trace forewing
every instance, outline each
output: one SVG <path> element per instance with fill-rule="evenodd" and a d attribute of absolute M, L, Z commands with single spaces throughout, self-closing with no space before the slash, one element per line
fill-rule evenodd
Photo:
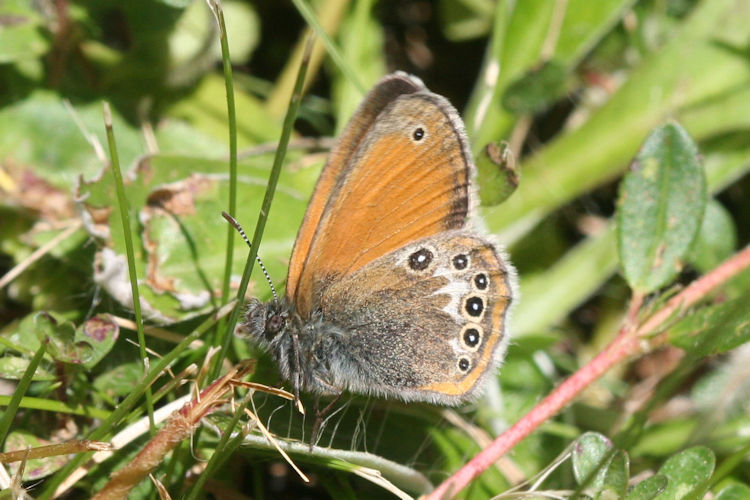
<path fill-rule="evenodd" d="M 368 94 L 350 120 L 330 154 L 316 186 L 297 237 L 290 261 L 287 282 L 287 296 L 294 297 L 301 271 L 309 253 L 312 241 L 327 203 L 337 185 L 341 185 L 342 177 L 353 166 L 352 159 L 360 149 L 362 141 L 372 127 L 376 118 L 386 106 L 399 96 L 416 92 L 424 89 L 424 85 L 419 80 L 402 73 L 394 73 L 383 78 Z"/>
<path fill-rule="evenodd" d="M 332 189 L 310 242 L 294 295 L 296 308 L 304 317 L 314 306 L 329 283 L 359 270 L 369 263 L 416 240 L 465 226 L 473 195 L 470 184 L 474 169 L 461 123 L 451 105 L 441 97 L 425 91 L 399 96 L 384 108 L 365 135 Z"/>

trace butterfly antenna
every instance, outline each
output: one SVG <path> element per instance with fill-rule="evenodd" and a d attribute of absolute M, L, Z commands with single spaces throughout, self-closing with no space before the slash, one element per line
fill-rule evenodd
<path fill-rule="evenodd" d="M 248 247 L 252 248 L 251 242 L 249 240 L 240 224 L 234 219 L 231 215 L 224 211 L 222 211 L 222 215 L 239 233 L 248 246 Z M 265 266 L 259 256 L 256 255 L 256 259 L 270 287 L 273 296 L 274 302 L 278 302 L 278 298 L 276 290 L 268 272 L 267 271 Z"/>

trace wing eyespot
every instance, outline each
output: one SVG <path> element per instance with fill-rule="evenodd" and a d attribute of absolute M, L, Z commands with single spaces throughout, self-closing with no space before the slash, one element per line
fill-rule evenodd
<path fill-rule="evenodd" d="M 470 351 L 476 351 L 482 343 L 483 335 L 483 328 L 478 324 L 470 323 L 465 325 L 460 334 L 460 340 L 462 347 Z"/>
<path fill-rule="evenodd" d="M 469 359 L 466 357 L 461 357 L 458 361 L 457 366 L 460 372 L 464 373 L 468 372 L 471 367 L 471 363 Z"/>
<path fill-rule="evenodd" d="M 489 281 L 488 277 L 485 273 L 481 272 L 473 276 L 472 283 L 476 290 L 483 291 L 487 289 L 489 285 Z"/>
<path fill-rule="evenodd" d="M 463 302 L 462 309 L 465 316 L 469 321 L 474 321 L 481 320 L 484 314 L 486 307 L 485 300 L 483 297 L 476 295 L 468 295 Z"/>
<path fill-rule="evenodd" d="M 468 255 L 463 253 L 459 253 L 452 258 L 451 262 L 454 270 L 460 271 L 466 269 L 470 264 L 470 260 Z"/>
<path fill-rule="evenodd" d="M 427 133 L 425 129 L 425 127 L 420 125 L 415 128 L 412 133 L 411 137 L 413 142 L 419 142 L 423 140 L 427 135 Z"/>
<path fill-rule="evenodd" d="M 422 272 L 428 269 L 434 260 L 434 251 L 431 249 L 426 247 L 422 247 L 408 255 L 407 265 L 410 270 L 416 272 Z"/>

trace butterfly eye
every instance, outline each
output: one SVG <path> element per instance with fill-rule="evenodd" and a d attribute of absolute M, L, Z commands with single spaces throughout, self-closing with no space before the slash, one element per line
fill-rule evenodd
<path fill-rule="evenodd" d="M 469 262 L 468 256 L 464 254 L 458 254 L 453 257 L 452 262 L 454 269 L 459 270 L 467 269 Z"/>
<path fill-rule="evenodd" d="M 421 248 L 410 255 L 408 259 L 408 264 L 410 269 L 416 271 L 422 271 L 426 269 L 430 264 L 433 260 L 434 257 L 433 252 L 426 248 Z"/>
<path fill-rule="evenodd" d="M 276 334 L 282 330 L 286 323 L 285 319 L 283 315 L 278 313 L 274 313 L 269 316 L 266 322 L 266 326 L 265 335 L 269 340 L 276 336 Z"/>
<path fill-rule="evenodd" d="M 477 296 L 471 296 L 466 300 L 464 304 L 464 308 L 466 312 L 470 317 L 475 318 L 481 317 L 484 310 L 484 302 L 482 298 Z"/>
<path fill-rule="evenodd" d="M 421 141 L 425 136 L 425 130 L 421 127 L 417 127 L 414 131 L 412 135 L 413 140 L 416 142 Z"/>
<path fill-rule="evenodd" d="M 460 371 L 464 373 L 468 371 L 471 365 L 471 364 L 468 358 L 463 357 L 459 359 L 458 363 L 458 367 Z"/>
<path fill-rule="evenodd" d="M 268 330 L 271 332 L 278 332 L 280 329 L 283 323 L 283 321 L 280 316 L 276 315 L 275 315 L 268 319 Z"/>
<path fill-rule="evenodd" d="M 488 285 L 488 279 L 486 274 L 482 273 L 478 274 L 474 277 L 474 283 L 475 287 L 479 290 L 483 290 L 487 289 Z"/>

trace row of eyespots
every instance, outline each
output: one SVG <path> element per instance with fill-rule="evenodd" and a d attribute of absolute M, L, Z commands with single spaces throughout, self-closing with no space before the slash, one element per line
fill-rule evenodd
<path fill-rule="evenodd" d="M 472 288 L 476 291 L 464 298 L 462 306 L 466 318 L 469 322 L 465 325 L 460 334 L 460 341 L 467 350 L 476 351 L 481 344 L 483 336 L 483 329 L 477 322 L 481 320 L 485 310 L 485 303 L 486 299 L 483 292 L 489 287 L 489 278 L 483 271 L 472 276 Z M 422 247 L 410 254 L 407 259 L 407 264 L 410 270 L 420 273 L 430 268 L 435 256 L 434 251 L 426 247 Z M 450 262 L 454 270 L 462 271 L 468 268 L 471 263 L 469 255 L 460 253 L 453 256 Z M 463 356 L 458 359 L 458 368 L 460 372 L 467 373 L 471 367 L 471 360 L 467 357 Z"/>
<path fill-rule="evenodd" d="M 460 336 L 460 341 L 464 348 L 470 351 L 476 351 L 481 344 L 484 334 L 483 330 L 478 321 L 481 321 L 485 310 L 486 302 L 486 298 L 484 292 L 489 288 L 489 279 L 486 273 L 482 272 L 478 272 L 471 277 L 472 287 L 476 291 L 464 298 L 462 306 L 464 315 L 468 322 L 461 331 Z M 455 270 L 460 271 L 464 270 L 470 267 L 471 263 L 469 255 L 458 253 L 451 260 L 452 265 Z M 472 365 L 471 360 L 465 356 L 461 356 L 458 360 L 458 368 L 461 373 L 467 373 L 470 369 Z"/>

